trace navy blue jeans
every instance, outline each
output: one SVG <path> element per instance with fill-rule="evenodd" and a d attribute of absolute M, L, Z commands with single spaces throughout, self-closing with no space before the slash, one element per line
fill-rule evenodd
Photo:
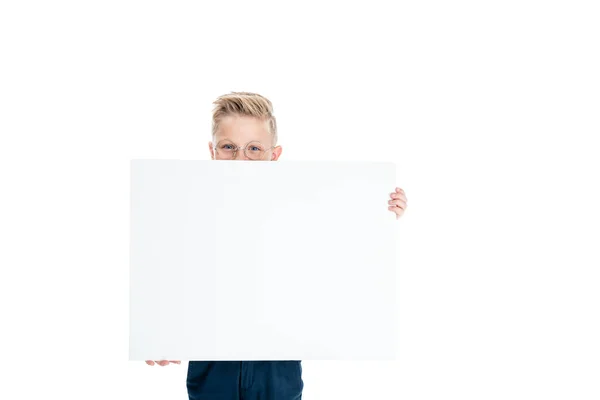
<path fill-rule="evenodd" d="M 301 376 L 302 372 L 301 361 L 189 361 L 186 386 L 189 400 L 301 400 L 302 391 L 304 386 Z"/>

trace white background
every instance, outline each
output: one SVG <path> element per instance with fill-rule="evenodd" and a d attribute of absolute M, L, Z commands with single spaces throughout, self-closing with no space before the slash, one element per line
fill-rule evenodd
<path fill-rule="evenodd" d="M 397 163 L 398 185 L 406 190 L 410 206 L 399 223 L 400 360 L 394 363 L 302 362 L 306 399 L 533 399 L 596 399 L 600 397 L 599 182 L 598 139 L 600 102 L 599 13 L 593 1 L 519 1 L 317 2 L 75 2 L 3 1 L 0 6 L 0 202 L 1 398 L 185 398 L 185 364 L 161 367 L 128 361 L 128 285 L 129 159 L 134 158 L 208 159 L 211 101 L 228 91 L 256 91 L 272 99 L 279 124 L 283 160 L 383 160 Z"/>

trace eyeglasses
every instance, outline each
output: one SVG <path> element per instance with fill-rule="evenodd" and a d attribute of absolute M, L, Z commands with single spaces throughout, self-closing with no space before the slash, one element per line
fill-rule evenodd
<path fill-rule="evenodd" d="M 258 141 L 252 141 L 248 143 L 243 148 L 239 147 L 231 141 L 227 139 L 225 139 L 218 142 L 218 143 L 215 147 L 215 152 L 220 156 L 220 159 L 230 160 L 235 159 L 239 150 L 243 149 L 245 156 L 251 160 L 263 160 L 266 152 L 274 148 L 274 146 L 267 148 L 261 143 Z"/>

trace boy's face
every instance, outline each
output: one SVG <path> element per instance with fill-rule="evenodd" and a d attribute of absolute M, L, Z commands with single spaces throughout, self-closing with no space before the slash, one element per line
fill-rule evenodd
<path fill-rule="evenodd" d="M 252 160 L 246 156 L 242 148 L 247 146 L 248 143 L 257 141 L 261 143 L 266 150 L 261 160 L 266 161 L 277 161 L 282 151 L 281 145 L 273 148 L 272 137 L 268 127 L 268 122 L 249 116 L 226 116 L 221 121 L 218 131 L 215 136 L 215 144 L 227 139 L 227 143 L 235 145 L 239 149 L 235 155 L 235 160 Z M 213 142 L 209 142 L 209 148 L 212 160 L 227 159 L 223 154 L 225 151 L 215 152 Z M 249 148 L 248 151 L 255 150 L 257 148 Z"/>

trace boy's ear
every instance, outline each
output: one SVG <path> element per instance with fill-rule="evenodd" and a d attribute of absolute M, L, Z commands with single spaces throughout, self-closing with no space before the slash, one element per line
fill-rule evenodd
<path fill-rule="evenodd" d="M 214 157 L 214 153 L 213 144 L 210 140 L 208 143 L 209 147 L 209 149 L 211 156 L 211 160 L 212 160 L 216 159 Z"/>
<path fill-rule="evenodd" d="M 272 158 L 271 161 L 277 161 L 280 156 L 282 152 L 282 147 L 280 146 L 276 146 L 273 150 L 272 154 Z"/>

